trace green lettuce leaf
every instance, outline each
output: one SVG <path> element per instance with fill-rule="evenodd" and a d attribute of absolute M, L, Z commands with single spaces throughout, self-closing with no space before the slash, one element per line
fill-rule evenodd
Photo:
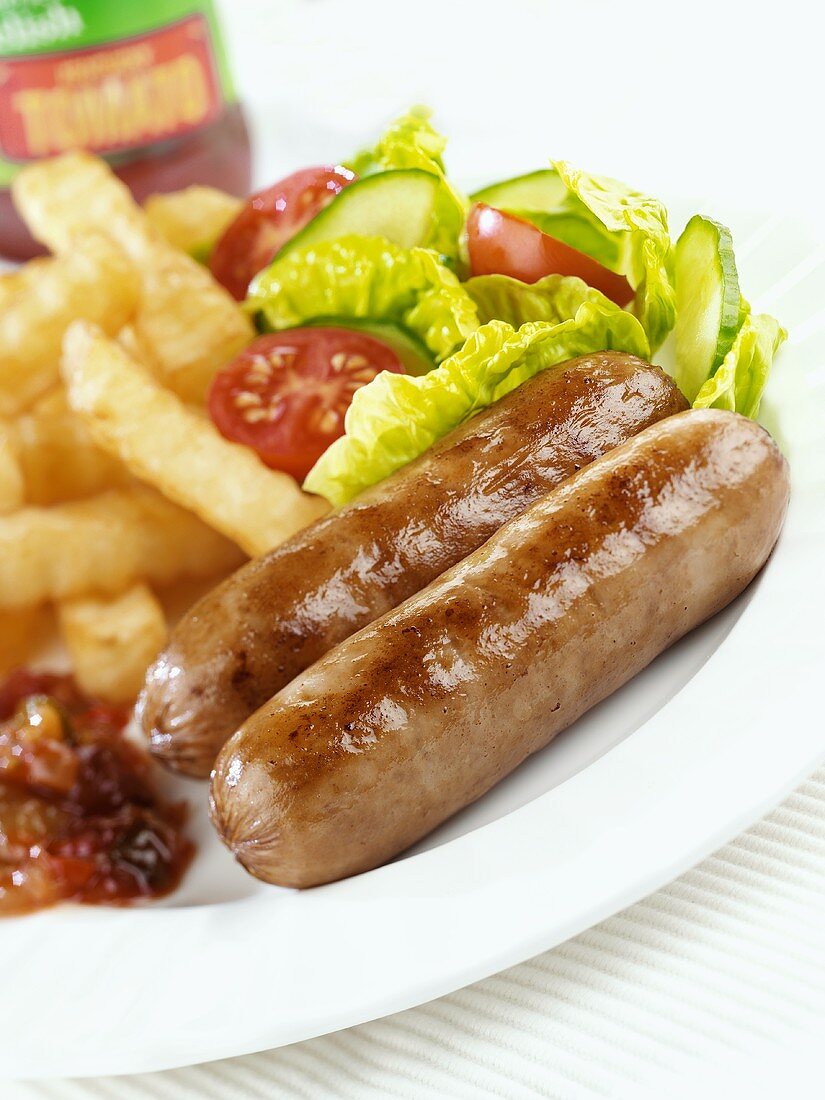
<path fill-rule="evenodd" d="M 461 235 L 468 205 L 467 200 L 447 179 L 443 156 L 447 141 L 429 122 L 431 111 L 423 107 L 416 107 L 392 123 L 374 148 L 359 154 L 347 165 L 360 176 L 388 170 L 417 168 L 438 176 L 442 183 L 436 204 L 432 235 L 426 244 L 452 260 L 459 256 Z"/>
<path fill-rule="evenodd" d="M 505 275 L 485 275 L 471 278 L 462 285 L 477 304 L 480 322 L 485 323 L 495 319 L 503 320 L 515 328 L 532 321 L 543 321 L 557 323 L 574 316 L 582 302 L 589 301 L 609 305 L 608 300 L 597 290 L 590 287 L 579 278 L 556 275 L 549 275 L 531 285 Z"/>
<path fill-rule="evenodd" d="M 309 473 L 303 487 L 326 498 L 334 505 L 340 505 L 416 458 L 447 433 L 542 370 L 595 351 L 613 349 L 648 358 L 650 345 L 636 317 L 605 300 L 584 300 L 573 316 L 557 323 L 531 322 L 517 329 L 501 320 L 492 320 L 472 334 L 461 349 L 430 373 L 417 377 L 383 372 L 357 392 L 346 416 L 344 436 L 331 445 Z"/>
<path fill-rule="evenodd" d="M 776 319 L 766 314 L 746 316 L 730 350 L 714 374 L 702 386 L 693 404 L 695 408 L 716 408 L 732 410 L 752 418 L 757 417 L 763 392 L 775 355 L 787 337 L 787 332 Z"/>
<path fill-rule="evenodd" d="M 675 295 L 671 277 L 670 242 L 666 209 L 659 201 L 644 195 L 611 178 L 588 174 L 558 160 L 554 166 L 573 195 L 597 217 L 619 247 L 618 260 L 588 249 L 590 255 L 627 278 L 636 292 L 634 309 L 647 334 L 653 351 L 661 345 L 675 321 Z"/>
<path fill-rule="evenodd" d="M 390 124 L 375 147 L 358 153 L 347 165 L 360 176 L 393 169 L 420 168 L 444 176 L 445 172 L 443 155 L 448 140 L 430 124 L 431 110 L 422 106 L 416 106 Z"/>
<path fill-rule="evenodd" d="M 246 308 L 262 315 L 265 323 L 272 331 L 295 327 L 317 318 L 367 319 L 378 322 L 398 324 L 419 337 L 438 363 L 449 355 L 478 327 L 476 304 L 435 252 L 424 248 L 403 249 L 384 238 L 351 236 L 292 250 L 276 260 L 253 280 Z"/>

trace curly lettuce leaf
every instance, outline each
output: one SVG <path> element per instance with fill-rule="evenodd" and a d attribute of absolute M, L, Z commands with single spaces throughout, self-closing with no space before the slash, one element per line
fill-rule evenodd
<path fill-rule="evenodd" d="M 578 278 L 553 274 L 546 276 L 531 285 L 505 275 L 488 275 L 472 277 L 462 285 L 476 303 L 481 324 L 498 318 L 516 328 L 528 322 L 539 321 L 558 323 L 575 315 L 580 305 L 586 301 L 609 304 L 604 295 Z"/>
<path fill-rule="evenodd" d="M 746 315 L 730 350 L 717 370 L 701 387 L 693 403 L 695 408 L 715 408 L 731 410 L 752 418 L 757 416 L 762 396 L 775 355 L 787 337 L 787 332 L 776 319 L 766 314 Z"/>
<path fill-rule="evenodd" d="M 619 247 L 618 261 L 588 249 L 590 255 L 627 278 L 636 292 L 634 309 L 645 330 L 654 351 L 660 346 L 675 323 L 675 294 L 671 279 L 670 242 L 666 209 L 661 202 L 634 190 L 611 178 L 589 174 L 573 167 L 564 161 L 556 161 L 554 166 L 568 188 L 599 220 Z"/>
<path fill-rule="evenodd" d="M 459 256 L 459 243 L 468 204 L 466 199 L 447 179 L 443 155 L 448 140 L 430 124 L 431 111 L 423 107 L 415 107 L 391 124 L 373 149 L 362 151 L 347 165 L 360 176 L 396 169 L 421 169 L 439 177 L 441 184 L 436 202 L 433 229 L 427 245 L 452 260 Z"/>
<path fill-rule="evenodd" d="M 431 372 L 418 378 L 384 372 L 357 391 L 345 418 L 345 434 L 328 448 L 308 475 L 303 487 L 328 499 L 334 506 L 342 505 L 369 486 L 379 482 L 427 450 L 435 442 L 483 408 L 495 402 L 541 371 L 593 351 L 618 350 L 645 358 L 650 354 L 647 338 L 636 317 L 606 301 L 583 300 L 573 316 L 559 322 L 531 322 L 516 329 L 502 320 L 492 320 L 472 334 L 461 349 Z"/>
<path fill-rule="evenodd" d="M 257 276 L 251 284 L 247 307 L 262 314 L 265 324 L 272 330 L 291 328 L 319 318 L 366 319 L 378 322 L 399 324 L 421 339 L 437 363 L 450 355 L 478 327 L 477 308 L 471 297 L 434 251 L 422 248 L 404 249 L 383 238 L 350 236 L 289 251 Z"/>
<path fill-rule="evenodd" d="M 355 156 L 347 165 L 360 176 L 380 171 L 403 168 L 422 168 L 440 175 L 445 175 L 443 155 L 448 140 L 435 129 L 429 121 L 432 113 L 428 108 L 418 105 L 391 123 L 374 148 L 363 151 Z"/>

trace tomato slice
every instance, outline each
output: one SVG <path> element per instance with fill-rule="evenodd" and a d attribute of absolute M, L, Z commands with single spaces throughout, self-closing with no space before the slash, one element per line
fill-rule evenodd
<path fill-rule="evenodd" d="M 346 329 L 320 326 L 300 328 L 260 336 L 214 378 L 208 397 L 208 409 L 214 422 L 225 438 L 251 446 L 268 466 L 285 471 L 301 481 L 330 444 L 344 433 L 344 417 L 356 390 L 371 381 L 382 370 L 405 374 L 401 361 L 391 349 L 370 335 Z"/>
<path fill-rule="evenodd" d="M 544 233 L 531 223 L 482 203 L 472 206 L 467 222 L 468 244 L 472 275 L 503 274 L 527 283 L 533 283 L 550 274 L 577 276 L 620 306 L 626 306 L 633 298 L 633 291 L 627 280 L 576 249 Z"/>
<path fill-rule="evenodd" d="M 269 264 L 281 247 L 332 201 L 341 190 L 358 177 L 352 171 L 340 166 L 318 166 L 300 170 L 273 185 L 250 196 L 214 247 L 210 260 L 210 269 L 214 277 L 239 301 L 243 300 L 253 276 Z"/>

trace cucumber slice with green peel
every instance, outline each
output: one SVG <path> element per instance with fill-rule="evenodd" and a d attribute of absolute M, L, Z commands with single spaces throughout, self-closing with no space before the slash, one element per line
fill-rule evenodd
<path fill-rule="evenodd" d="M 296 249 L 350 235 L 383 237 L 404 248 L 426 245 L 433 231 L 436 207 L 441 181 L 436 175 L 419 169 L 405 169 L 378 173 L 364 178 L 346 187 L 277 253 L 281 257 Z"/>
<path fill-rule="evenodd" d="M 483 203 L 512 212 L 520 210 L 531 211 L 551 211 L 561 205 L 568 196 L 568 191 L 557 172 L 552 169 L 544 169 L 493 184 L 481 189 L 470 196 L 470 201 Z"/>
<path fill-rule="evenodd" d="M 675 326 L 676 382 L 688 401 L 693 402 L 700 388 L 715 372 L 731 348 L 740 325 L 740 290 L 731 234 L 726 227 L 702 215 L 695 215 L 689 222 L 676 244 L 675 255 L 676 322 Z"/>
<path fill-rule="evenodd" d="M 315 318 L 305 323 L 307 327 L 320 326 L 342 328 L 364 333 L 379 340 L 394 351 L 410 375 L 417 376 L 423 375 L 434 369 L 435 363 L 426 346 L 417 336 L 396 324 L 372 319 L 331 317 L 327 318 Z"/>

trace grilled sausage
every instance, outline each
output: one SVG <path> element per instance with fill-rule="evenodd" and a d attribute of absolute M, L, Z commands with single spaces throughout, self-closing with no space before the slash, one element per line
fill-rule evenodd
<path fill-rule="evenodd" d="M 175 630 L 167 648 L 150 670 L 139 711 L 154 754 L 169 767 L 191 775 L 207 776 L 224 741 L 255 709 L 337 643 L 404 600 L 482 544 L 499 527 L 569 475 L 651 423 L 687 407 L 672 381 L 658 368 L 621 353 L 599 353 L 544 372 L 442 440 L 413 463 L 358 497 L 354 502 L 303 531 L 262 558 L 248 564 L 198 604 Z"/>
<path fill-rule="evenodd" d="M 636 674 L 669 645 L 725 606 L 744 589 L 765 562 L 778 536 L 790 493 L 786 463 L 768 434 L 759 425 L 732 412 L 689 411 L 656 424 L 575 475 L 498 531 L 484 546 L 401 605 L 339 645 L 256 712 L 228 742 L 217 761 L 212 788 L 212 816 L 220 835 L 246 868 L 264 881 L 303 888 L 364 871 L 387 861 L 478 797 L 569 724 Z"/>

